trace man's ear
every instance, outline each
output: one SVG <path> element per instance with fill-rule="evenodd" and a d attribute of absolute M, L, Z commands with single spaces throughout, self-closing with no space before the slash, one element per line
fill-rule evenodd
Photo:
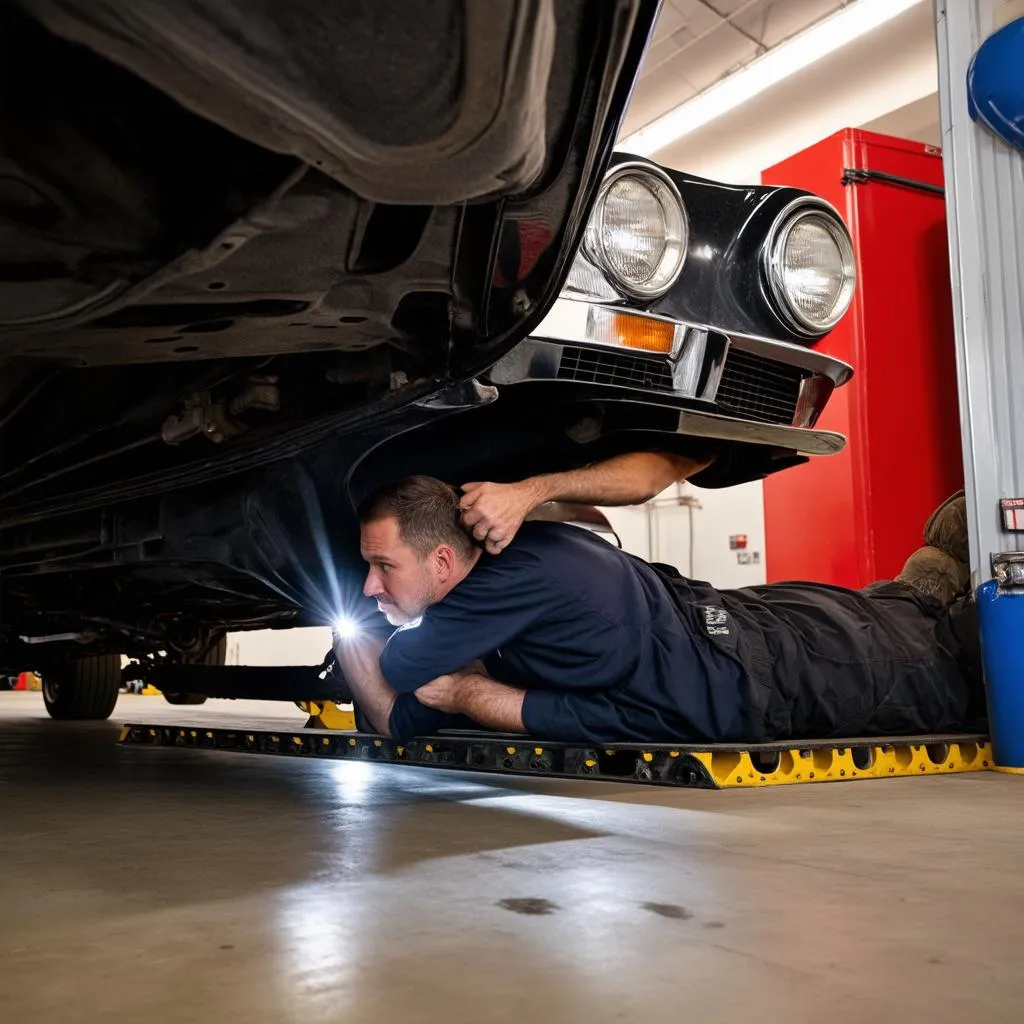
<path fill-rule="evenodd" d="M 443 544 L 434 549 L 431 557 L 434 568 L 440 582 L 445 584 L 452 575 L 455 569 L 457 560 L 453 548 L 448 545 Z"/>

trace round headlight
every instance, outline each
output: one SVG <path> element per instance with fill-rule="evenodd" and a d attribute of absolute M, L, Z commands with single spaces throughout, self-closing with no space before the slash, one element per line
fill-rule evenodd
<path fill-rule="evenodd" d="M 604 182 L 587 230 L 585 246 L 588 257 L 606 273 L 614 285 L 626 294 L 640 298 L 658 297 L 669 289 L 679 276 L 686 253 L 688 228 L 685 210 L 677 189 L 668 177 L 647 167 L 625 166 L 612 171 Z"/>
<path fill-rule="evenodd" d="M 769 277 L 772 293 L 783 317 L 797 332 L 819 336 L 834 327 L 848 309 L 854 293 L 856 274 L 853 246 L 846 228 L 832 209 L 823 204 L 804 207 L 781 221 L 769 243 Z"/>

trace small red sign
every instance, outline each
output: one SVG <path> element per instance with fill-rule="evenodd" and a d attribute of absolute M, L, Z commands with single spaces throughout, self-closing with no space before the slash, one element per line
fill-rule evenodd
<path fill-rule="evenodd" d="M 1004 531 L 1024 531 L 1024 498 L 1008 498 L 999 500 L 1003 519 Z"/>

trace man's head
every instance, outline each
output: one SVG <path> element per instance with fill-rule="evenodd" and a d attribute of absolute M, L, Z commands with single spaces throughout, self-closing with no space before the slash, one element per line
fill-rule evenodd
<path fill-rule="evenodd" d="M 452 487 L 430 476 L 413 476 L 390 483 L 373 492 L 360 506 L 359 513 L 362 557 L 370 564 L 363 593 L 377 600 L 378 606 L 392 624 L 401 625 L 419 617 L 430 605 L 439 601 L 466 576 L 479 557 L 479 551 L 462 525 L 458 494 Z"/>

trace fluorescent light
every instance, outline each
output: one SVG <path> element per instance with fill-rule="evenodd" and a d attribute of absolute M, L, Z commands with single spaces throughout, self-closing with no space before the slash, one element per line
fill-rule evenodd
<path fill-rule="evenodd" d="M 900 15 L 923 0 L 855 0 L 841 10 L 785 41 L 758 58 L 619 142 L 616 148 L 639 156 L 649 156 L 744 103 L 765 90 Z"/>

